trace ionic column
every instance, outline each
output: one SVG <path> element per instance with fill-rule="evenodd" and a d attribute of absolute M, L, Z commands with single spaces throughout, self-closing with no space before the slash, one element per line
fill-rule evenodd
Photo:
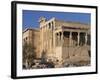
<path fill-rule="evenodd" d="M 72 45 L 72 32 L 70 32 L 69 37 L 69 41 L 70 39 L 69 44 L 71 47 Z"/>
<path fill-rule="evenodd" d="M 80 33 L 78 31 L 77 39 L 77 43 L 79 47 L 80 39 Z"/>
<path fill-rule="evenodd" d="M 85 46 L 87 43 L 87 32 L 85 35 Z"/>

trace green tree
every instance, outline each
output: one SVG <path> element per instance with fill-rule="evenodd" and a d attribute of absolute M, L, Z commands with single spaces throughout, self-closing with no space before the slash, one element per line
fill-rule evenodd
<path fill-rule="evenodd" d="M 36 58 L 36 54 L 34 46 L 30 44 L 28 44 L 25 42 L 23 46 L 23 64 L 26 68 L 30 68 L 32 64 L 34 59 Z"/>

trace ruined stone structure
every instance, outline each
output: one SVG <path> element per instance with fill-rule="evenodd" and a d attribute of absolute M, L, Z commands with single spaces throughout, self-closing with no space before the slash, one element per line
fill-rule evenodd
<path fill-rule="evenodd" d="M 50 19 L 51 20 L 46 20 L 46 18 L 42 17 L 41 16 L 39 20 L 40 26 L 39 30 L 29 29 L 28 28 L 25 32 L 24 30 L 23 36 L 23 40 L 24 40 L 26 36 L 30 37 L 31 42 L 30 40 L 29 42 L 33 43 L 31 44 L 35 43 L 36 48 L 37 46 L 38 53 L 37 51 L 38 56 L 36 56 L 41 58 L 43 50 L 45 52 L 48 59 L 50 58 L 50 59 L 54 60 L 54 59 L 62 62 L 66 61 L 69 62 L 86 61 L 90 61 L 90 41 L 91 43 L 90 38 L 90 25 L 81 23 L 73 22 L 69 22 L 58 20 L 54 18 Z M 35 33 L 36 32 L 36 34 L 34 34 L 35 38 L 34 36 L 33 38 L 33 33 Z M 32 32 L 31 34 L 28 33 Z"/>
<path fill-rule="evenodd" d="M 40 40 L 39 42 L 40 38 L 40 33 L 39 29 L 34 29 L 28 28 L 24 30 L 23 33 L 23 45 L 26 43 L 29 45 L 33 46 L 36 53 L 37 53 L 36 56 L 39 56 L 38 52 L 39 54 L 40 52 L 40 46 L 39 48 Z M 37 40 L 38 40 L 38 41 L 37 42 Z"/>

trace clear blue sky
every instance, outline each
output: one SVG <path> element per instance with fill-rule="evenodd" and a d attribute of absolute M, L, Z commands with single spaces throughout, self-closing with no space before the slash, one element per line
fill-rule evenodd
<path fill-rule="evenodd" d="M 70 12 L 72 13 L 68 12 L 53 12 L 49 11 L 51 12 L 47 11 L 39 11 L 27 10 L 23 10 L 23 29 L 27 28 L 28 27 L 35 28 L 39 28 L 39 22 L 38 21 L 41 16 L 43 16 L 48 20 L 52 18 L 53 17 L 54 17 L 59 20 L 67 21 L 78 22 L 88 24 L 90 24 L 91 20 L 91 14 L 87 13 L 76 13 Z"/>

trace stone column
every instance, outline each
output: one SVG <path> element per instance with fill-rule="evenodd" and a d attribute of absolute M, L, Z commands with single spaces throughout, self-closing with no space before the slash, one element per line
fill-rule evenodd
<path fill-rule="evenodd" d="M 72 46 L 72 32 L 70 32 L 69 37 L 69 46 Z"/>
<path fill-rule="evenodd" d="M 60 31 L 58 34 L 58 47 L 60 44 Z"/>
<path fill-rule="evenodd" d="M 61 33 L 61 44 L 63 47 L 63 30 Z"/>
<path fill-rule="evenodd" d="M 80 39 L 80 32 L 78 32 L 77 39 L 77 44 L 79 47 Z"/>
<path fill-rule="evenodd" d="M 87 32 L 85 35 L 85 45 L 87 45 Z"/>
<path fill-rule="evenodd" d="M 55 33 L 55 46 L 57 46 L 57 33 Z"/>
<path fill-rule="evenodd" d="M 57 47 L 58 45 L 58 33 L 56 33 L 56 41 L 55 42 Z"/>

